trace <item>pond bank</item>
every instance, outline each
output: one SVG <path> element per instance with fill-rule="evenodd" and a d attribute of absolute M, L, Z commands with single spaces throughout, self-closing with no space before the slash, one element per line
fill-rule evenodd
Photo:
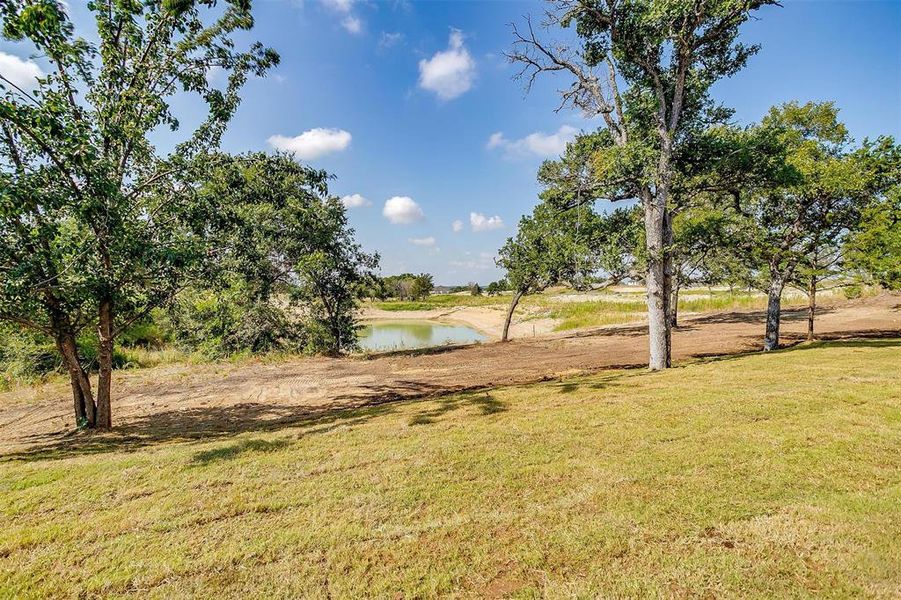
<path fill-rule="evenodd" d="M 505 316 L 506 306 L 500 304 L 496 306 L 464 306 L 414 311 L 389 311 L 367 306 L 360 311 L 360 320 L 365 322 L 402 320 L 421 321 L 435 321 L 448 324 L 464 325 L 481 333 L 491 340 L 499 340 L 502 333 Z M 529 314 L 517 314 L 511 326 L 511 336 L 517 338 L 531 337 L 553 332 L 558 320 L 547 318 L 532 318 L 524 320 Z"/>

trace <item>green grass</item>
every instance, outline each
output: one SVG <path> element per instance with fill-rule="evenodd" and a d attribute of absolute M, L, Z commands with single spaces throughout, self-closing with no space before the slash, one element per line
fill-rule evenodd
<path fill-rule="evenodd" d="M 209 441 L 152 443 L 138 447 L 123 441 L 0 462 L 0 597 L 402 597 L 462 596 L 571 597 L 898 597 L 901 592 L 901 373 L 901 339 L 800 346 L 792 350 L 698 363 L 660 373 L 629 371 L 348 411 L 325 420 Z"/>

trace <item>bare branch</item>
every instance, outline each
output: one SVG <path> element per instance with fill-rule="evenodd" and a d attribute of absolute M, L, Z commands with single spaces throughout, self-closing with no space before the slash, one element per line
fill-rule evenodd
<path fill-rule="evenodd" d="M 561 90 L 561 103 L 556 110 L 559 111 L 568 106 L 579 109 L 586 115 L 590 117 L 601 115 L 619 144 L 624 142 L 624 132 L 621 106 L 619 106 L 618 90 L 612 86 L 608 94 L 614 98 L 613 103 L 607 100 L 603 84 L 595 72 L 583 62 L 578 53 L 563 45 L 549 46 L 539 40 L 535 33 L 530 16 L 525 16 L 528 32 L 523 32 L 514 24 L 510 24 L 515 39 L 512 50 L 504 54 L 511 63 L 519 63 L 523 66 L 514 78 L 524 81 L 526 92 L 530 91 L 538 75 L 542 73 L 567 72 L 575 78 L 572 84 L 567 90 Z"/>

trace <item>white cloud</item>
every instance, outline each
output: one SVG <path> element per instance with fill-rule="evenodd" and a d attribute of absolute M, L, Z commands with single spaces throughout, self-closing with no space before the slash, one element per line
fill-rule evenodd
<path fill-rule="evenodd" d="M 505 225 L 502 220 L 498 215 L 488 217 L 482 213 L 470 212 L 470 224 L 474 232 L 480 232 L 493 230 L 501 228 Z"/>
<path fill-rule="evenodd" d="M 436 242 L 435 238 L 431 236 L 427 237 L 421 238 L 408 238 L 409 243 L 418 246 L 429 247 L 433 247 Z"/>
<path fill-rule="evenodd" d="M 348 147 L 352 139 L 351 134 L 343 129 L 314 128 L 294 137 L 288 137 L 280 135 L 272 135 L 267 141 L 271 146 L 279 150 L 294 153 L 297 158 L 304 159 L 314 159 L 325 154 L 344 150 Z"/>
<path fill-rule="evenodd" d="M 360 194 L 356 193 L 354 194 L 346 195 L 340 198 L 340 200 L 347 209 L 370 206 L 373 203 Z"/>
<path fill-rule="evenodd" d="M 451 225 L 452 227 L 453 232 L 457 233 L 461 231 L 462 231 L 464 225 L 462 221 L 458 219 L 459 220 L 454 220 Z"/>
<path fill-rule="evenodd" d="M 378 43 L 379 48 L 386 49 L 394 46 L 402 42 L 404 38 L 404 34 L 399 32 L 386 32 L 382 31 Z"/>
<path fill-rule="evenodd" d="M 350 12 L 354 4 L 354 0 L 323 0 L 323 4 L 329 8 L 337 12 L 346 14 Z"/>
<path fill-rule="evenodd" d="M 362 32 L 363 24 L 360 18 L 350 15 L 341 20 L 341 24 L 344 29 L 353 34 L 358 34 Z"/>
<path fill-rule="evenodd" d="M 563 125 L 554 133 L 535 132 L 516 140 L 508 140 L 502 132 L 494 132 L 489 138 L 486 144 L 487 149 L 503 148 L 507 155 L 513 157 L 519 157 L 531 155 L 547 158 L 558 156 L 564 152 L 567 144 L 574 139 L 578 131 L 575 127 Z"/>
<path fill-rule="evenodd" d="M 382 213 L 392 224 L 409 224 L 424 219 L 424 214 L 421 208 L 412 198 L 405 196 L 396 196 L 386 200 Z"/>
<path fill-rule="evenodd" d="M 23 60 L 16 56 L 0 51 L 0 74 L 16 86 L 23 89 L 31 89 L 36 87 L 37 83 L 36 79 L 43 76 L 44 74 L 40 67 L 32 61 L 28 60 Z"/>
<path fill-rule="evenodd" d="M 435 92 L 440 99 L 449 100 L 460 96 L 471 88 L 475 77 L 476 69 L 476 63 L 463 44 L 463 33 L 458 30 L 452 30 L 449 41 L 449 46 L 447 50 L 438 52 L 429 59 L 419 60 L 419 86 L 424 89 Z"/>
<path fill-rule="evenodd" d="M 508 143 L 502 132 L 495 132 L 490 136 L 486 146 L 489 150 L 503 145 Z"/>
<path fill-rule="evenodd" d="M 341 26 L 347 31 L 352 34 L 360 34 L 363 29 L 363 21 L 352 12 L 356 0 L 323 0 L 323 4 L 332 11 L 340 15 L 345 15 L 341 22 Z"/>

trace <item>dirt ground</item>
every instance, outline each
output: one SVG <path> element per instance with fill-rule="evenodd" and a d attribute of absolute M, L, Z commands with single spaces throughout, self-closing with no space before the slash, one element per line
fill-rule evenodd
<path fill-rule="evenodd" d="M 124 444 L 138 447 L 145 443 L 226 436 L 242 431 L 273 429 L 299 421 L 321 423 L 325 426 L 353 424 L 354 409 L 382 403 L 494 386 L 527 383 L 617 367 L 641 367 L 648 359 L 645 325 L 608 327 L 526 338 L 506 344 L 494 343 L 422 353 L 398 353 L 370 358 L 301 358 L 281 361 L 159 367 L 137 371 L 117 372 L 114 380 L 113 433 L 98 436 L 73 432 L 71 400 L 67 381 L 0 394 L 5 409 L 0 417 L 0 455 L 40 451 L 65 452 L 67 448 Z M 765 320 L 762 311 L 713 313 L 686 318 L 673 335 L 674 361 L 758 350 Z M 821 338 L 901 336 L 901 295 L 887 295 L 823 307 L 816 328 Z M 807 318 L 803 309 L 783 312 L 783 341 L 790 344 L 802 340 Z"/>

